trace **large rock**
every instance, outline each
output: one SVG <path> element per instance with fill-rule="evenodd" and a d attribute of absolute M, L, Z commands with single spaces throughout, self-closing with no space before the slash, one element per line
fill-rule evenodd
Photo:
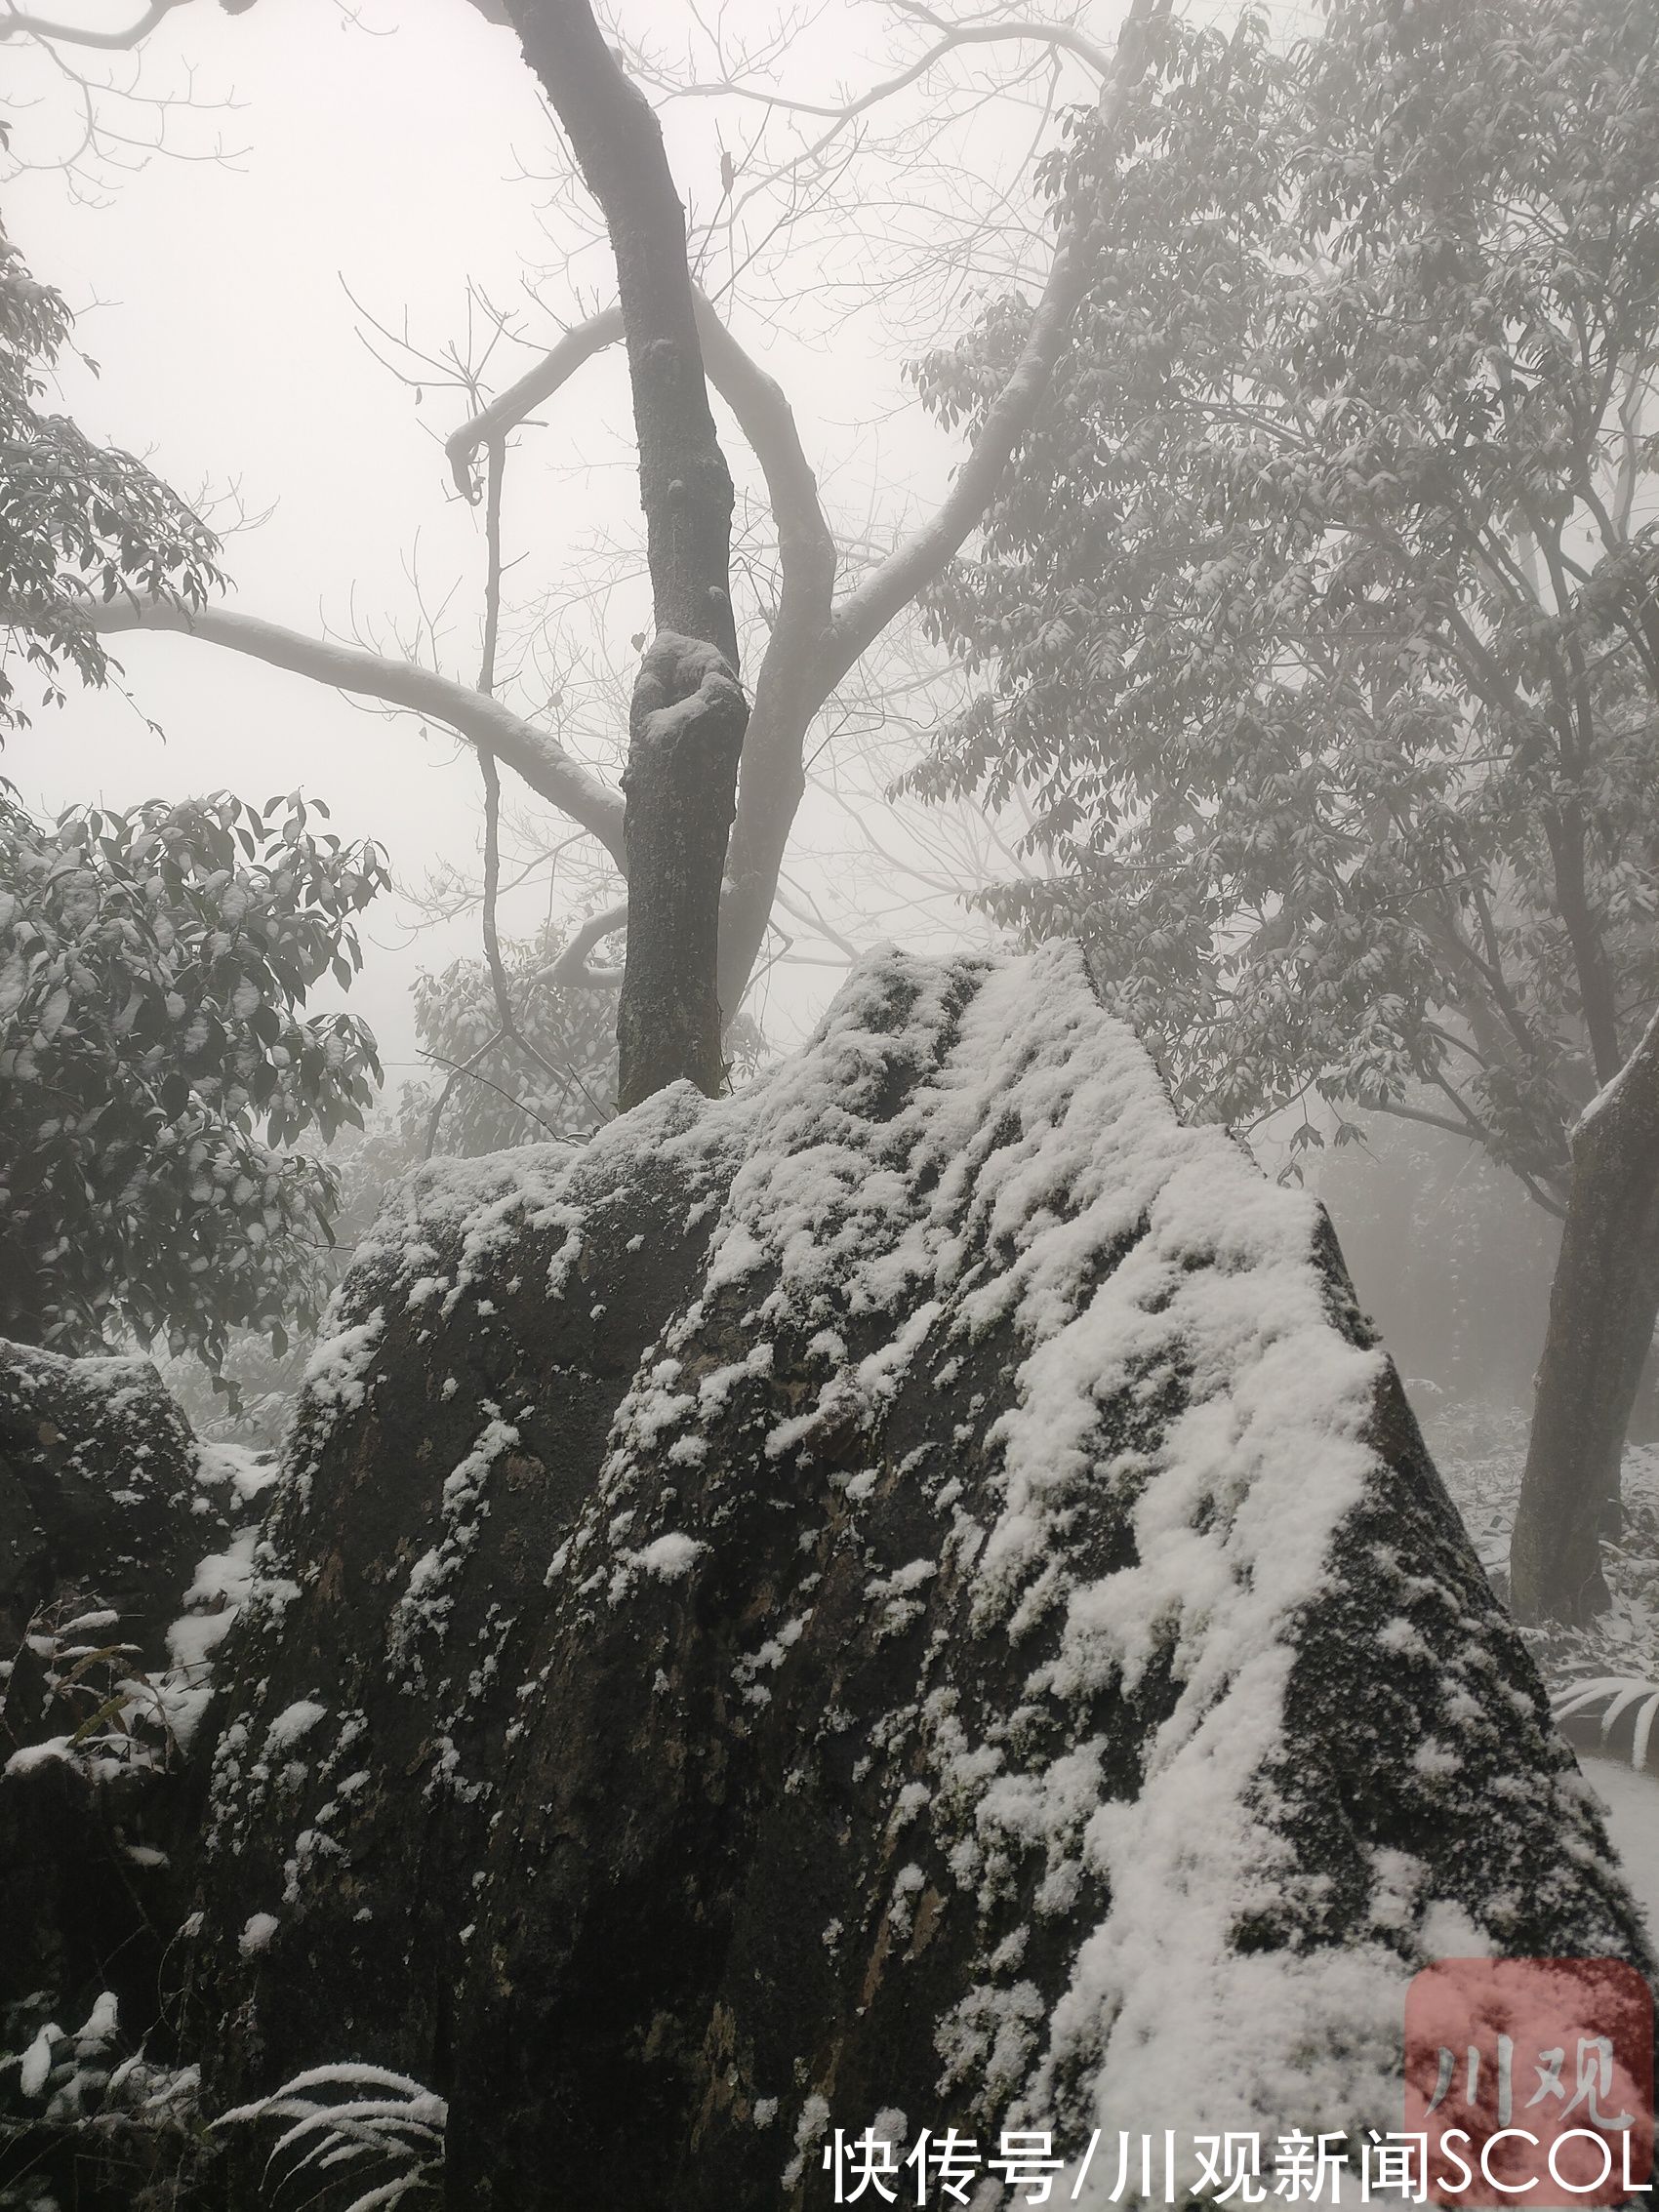
<path fill-rule="evenodd" d="M 163 2064 L 171 2038 L 163 1999 L 167 1955 L 190 1902 L 201 1791 L 184 1752 L 208 1698 L 207 1657 L 227 1624 L 252 1552 L 251 1517 L 272 1475 L 234 1453 L 199 1443 L 147 1359 L 72 1359 L 0 1341 L 0 2207 L 57 2202 L 133 2208 L 172 2201 L 169 2174 L 190 2137 L 179 2091 L 189 2088 L 188 2068 Z M 113 2104 L 104 2092 L 126 2067 Z"/>
<path fill-rule="evenodd" d="M 1474 1951 L 1645 1956 L 1634 1910 L 1524 1651 L 1487 1588 L 1315 1204 L 1269 1185 L 1223 1132 L 1182 1127 L 1139 1044 L 1096 1006 L 1072 948 L 997 962 L 881 959 L 861 968 L 802 1054 L 730 1101 L 670 1092 L 576 1147 L 425 1168 L 395 1195 L 352 1271 L 309 1381 L 258 1591 L 231 1638 L 191 1988 L 211 2103 L 246 2102 L 311 2067 L 378 2065 L 449 2097 L 448 2202 L 478 2212 L 565 2203 L 585 2174 L 608 2207 L 723 2208 L 827 2202 L 820 2141 L 898 2111 L 910 2129 L 1048 2127 L 1074 2152 L 1092 2130 L 1398 2127 L 1401 1996 L 1425 1960 Z M 271 2136 L 233 2128 L 230 2202 L 248 2203 Z"/>

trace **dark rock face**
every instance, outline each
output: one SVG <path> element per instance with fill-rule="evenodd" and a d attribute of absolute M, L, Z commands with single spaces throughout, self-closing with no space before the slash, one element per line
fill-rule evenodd
<path fill-rule="evenodd" d="M 147 1359 L 71 1359 L 0 1341 L 0 1637 L 8 1652 L 21 1639 L 33 1615 L 66 1597 L 80 1599 L 90 1592 L 118 1613 L 124 1638 L 157 1639 L 180 1611 L 179 1599 L 205 1548 L 203 1523 L 214 1511 L 212 1494 L 198 1483 L 196 1445 L 188 1426 Z"/>
<path fill-rule="evenodd" d="M 223 1662 L 187 2027 L 217 2111 L 325 2064 L 385 2067 L 449 2098 L 447 2201 L 479 2212 L 569 2202 L 573 2172 L 601 2177 L 607 2207 L 754 2207 L 829 2201 L 820 2153 L 829 2129 L 1047 2127 L 1074 2153 L 1092 2129 L 1396 2127 L 1400 2000 L 1417 1965 L 1468 1951 L 1645 1956 L 1634 1911 L 1525 1654 L 1491 1596 L 1313 1203 L 1269 1186 L 1221 1132 L 1181 1128 L 1138 1044 L 1097 1009 L 1071 949 L 1011 961 L 867 965 L 799 1057 L 733 1101 L 666 1093 L 578 1151 L 551 1148 L 424 1170 L 393 1198 L 348 1280 L 301 1411 L 285 1492 Z M 221 2201 L 251 2204 L 270 2135 L 232 2129 Z"/>
<path fill-rule="evenodd" d="M 176 2095 L 184 2071 L 163 2066 L 165 1960 L 191 1901 L 200 1793 L 183 1749 L 207 1693 L 197 1678 L 229 1598 L 224 1572 L 263 1477 L 234 1455 L 200 1446 L 147 1360 L 71 1359 L 0 1342 L 0 2050 L 24 2062 L 0 2071 L 0 2204 L 134 2207 L 167 2204 L 185 2133 Z M 124 2098 L 105 2099 L 110 2078 L 127 2059 Z"/>

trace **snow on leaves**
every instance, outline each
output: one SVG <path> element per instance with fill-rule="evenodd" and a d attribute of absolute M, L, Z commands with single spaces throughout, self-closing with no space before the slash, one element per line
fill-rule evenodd
<path fill-rule="evenodd" d="M 0 1327 L 67 1350 L 95 1349 L 113 1325 L 219 1359 L 234 1327 L 261 1327 L 283 1351 L 288 1320 L 314 1321 L 327 1291 L 326 1243 L 340 1189 L 328 1164 L 285 1147 L 312 1127 L 326 1140 L 370 1103 L 381 1077 L 372 1035 L 353 1016 L 303 1014 L 306 992 L 324 977 L 348 985 L 360 960 L 354 920 L 387 879 L 380 852 L 316 831 L 298 793 L 259 810 L 224 794 L 177 806 L 154 801 L 125 812 L 81 807 L 44 824 L 0 791 Z"/>
<path fill-rule="evenodd" d="M 1648 17 L 1617 0 L 1353 0 L 1288 50 L 1259 11 L 1227 26 L 1160 25 L 1156 65 L 1111 132 L 1081 122 L 1047 163 L 1050 187 L 1095 208 L 1098 267 L 1045 409 L 989 513 L 981 544 L 936 589 L 932 623 L 988 684 L 915 776 L 923 792 L 1024 798 L 1032 825 L 1023 868 L 987 898 L 997 919 L 1086 939 L 1119 1008 L 1153 1041 L 1183 1099 L 1234 1123 L 1310 1096 L 1335 1110 L 1305 1121 L 1304 1146 L 1354 1130 L 1345 1107 L 1405 1102 L 1445 1118 L 1559 1200 L 1568 1126 L 1657 997 L 1654 729 L 1659 671 L 1651 615 L 1659 543 L 1644 523 L 1659 446 L 1643 432 L 1659 321 L 1651 271 L 1659 221 L 1659 74 Z M 1024 338 L 1024 310 L 1004 300 L 918 373 L 923 399 L 944 422 L 980 419 Z"/>

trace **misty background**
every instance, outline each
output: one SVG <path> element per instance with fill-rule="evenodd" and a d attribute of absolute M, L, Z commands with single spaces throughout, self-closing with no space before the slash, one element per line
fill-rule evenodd
<path fill-rule="evenodd" d="M 83 95 L 41 51 L 5 50 L 13 126 L 6 222 L 35 270 L 66 293 L 90 367 L 65 363 L 59 403 L 88 429 L 136 451 L 223 531 L 233 606 L 284 623 L 409 653 L 468 681 L 477 664 L 483 565 L 481 515 L 452 484 L 441 441 L 470 412 L 455 358 L 499 390 L 609 293 L 605 243 L 571 221 L 551 126 L 511 34 L 463 6 L 292 0 L 234 18 L 193 7 L 165 18 L 137 56 L 90 57 L 101 141 L 83 145 Z M 365 916 L 365 966 L 348 1001 L 380 1038 L 388 1098 L 433 1072 L 416 1043 L 412 984 L 478 950 L 479 784 L 471 751 L 448 736 L 249 660 L 174 635 L 118 639 L 123 686 L 79 693 L 13 739 L 3 767 L 27 804 L 47 809 L 229 790 L 256 800 L 295 788 L 328 803 L 339 834 L 384 845 L 398 887 Z M 905 361 L 961 329 L 998 272 L 948 260 L 949 213 L 973 221 L 969 183 L 1015 196 L 1040 117 L 1030 86 L 960 106 L 909 193 L 831 209 L 792 252 L 789 311 L 764 260 L 732 287 L 737 334 L 787 389 L 831 514 L 884 545 L 940 496 L 958 452 L 906 389 Z M 1369 1119 L 1370 1149 L 1315 1156 L 1308 1177 L 1330 1206 L 1362 1301 L 1381 1324 L 1432 1435 L 1473 1404 L 1525 1417 L 1558 1232 L 1513 1181 L 1471 1146 Z M 790 849 L 789 954 L 767 967 L 749 1002 L 770 1050 L 799 1039 L 835 989 L 850 950 L 887 940 L 934 951 L 995 935 L 966 898 L 1008 850 L 969 809 L 929 809 L 884 796 L 959 681 L 911 628 L 903 640 L 910 689 L 827 727 Z M 618 348 L 590 360 L 520 436 L 507 482 L 503 544 L 528 683 L 564 686 L 567 745 L 614 778 L 620 767 L 632 637 L 649 618 L 625 362 Z M 558 818 L 509 795 L 509 843 L 525 874 L 501 900 L 504 937 L 584 908 L 584 869 Z M 745 120 L 730 101 L 672 105 L 664 116 L 670 157 L 695 225 L 721 205 L 720 159 Z M 850 91 L 881 73 L 875 11 L 847 5 L 804 31 L 779 71 L 830 72 Z M 682 0 L 641 0 L 629 22 L 670 60 L 689 23 Z M 1273 1120 L 1250 1134 L 1264 1168 L 1285 1170 L 1282 1131 Z M 1311 30 L 1313 11 L 1275 5 L 1275 32 Z M 753 466 L 718 408 L 739 481 Z M 1102 7 L 1090 28 L 1109 39 L 1122 11 Z M 1632 1433 L 1654 1433 L 1651 1388 Z"/>

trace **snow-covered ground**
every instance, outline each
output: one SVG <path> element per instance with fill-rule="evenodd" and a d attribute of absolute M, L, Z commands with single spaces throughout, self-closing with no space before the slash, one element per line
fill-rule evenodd
<path fill-rule="evenodd" d="M 1638 1771 L 1619 1758 L 1581 1751 L 1580 1756 L 1585 1775 L 1608 1810 L 1610 1831 L 1623 1862 L 1633 1890 L 1644 1910 L 1655 1944 L 1659 1946 L 1659 1777 L 1648 1771 Z"/>

